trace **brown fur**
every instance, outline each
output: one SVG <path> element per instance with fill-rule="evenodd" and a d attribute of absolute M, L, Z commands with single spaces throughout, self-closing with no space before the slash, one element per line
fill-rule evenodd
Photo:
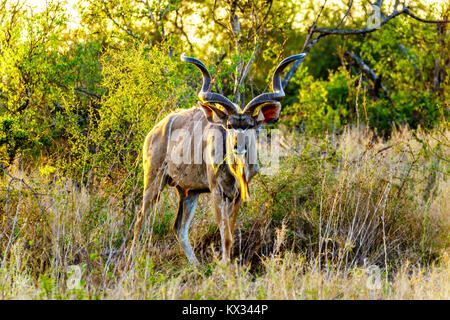
<path fill-rule="evenodd" d="M 167 184 L 176 188 L 179 198 L 179 208 L 174 228 L 177 237 L 191 262 L 196 263 L 196 259 L 193 255 L 189 256 L 192 250 L 185 239 L 181 239 L 183 231 L 189 219 L 189 213 L 186 207 L 186 201 L 195 201 L 200 193 L 211 192 L 213 200 L 216 219 L 221 231 L 223 246 L 223 260 L 228 261 L 230 257 L 230 250 L 233 240 L 233 232 L 237 214 L 242 203 L 239 180 L 233 175 L 229 165 L 225 161 L 219 165 L 208 164 L 203 160 L 201 164 L 185 163 L 176 164 L 171 159 L 170 154 L 181 154 L 185 143 L 189 143 L 191 147 L 191 159 L 194 159 L 194 135 L 183 135 L 176 141 L 171 140 L 173 134 L 182 129 L 193 134 L 195 125 L 201 125 L 201 131 L 204 137 L 201 148 L 206 155 L 213 154 L 216 148 L 222 148 L 226 151 L 227 147 L 223 140 L 210 139 L 216 129 L 225 137 L 227 132 L 222 126 L 208 122 L 203 111 L 199 108 L 192 108 L 187 110 L 176 112 L 169 115 L 154 127 L 145 140 L 143 152 L 144 166 L 144 195 L 141 213 L 137 217 L 132 247 L 133 249 L 141 231 L 143 222 L 158 199 L 161 192 Z M 258 166 L 247 164 L 245 169 L 247 184 L 258 171 Z"/>

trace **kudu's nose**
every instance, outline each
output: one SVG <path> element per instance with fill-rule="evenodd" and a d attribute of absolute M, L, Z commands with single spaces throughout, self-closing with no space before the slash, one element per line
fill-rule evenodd
<path fill-rule="evenodd" d="M 238 157 L 244 157 L 247 152 L 247 150 L 245 149 L 240 149 L 235 147 L 233 151 L 236 155 Z"/>
<path fill-rule="evenodd" d="M 247 140 L 244 132 L 241 132 L 241 130 L 236 130 L 236 134 L 234 137 L 233 142 L 234 146 L 233 147 L 233 153 L 239 158 L 244 158 L 247 152 L 246 141 Z"/>

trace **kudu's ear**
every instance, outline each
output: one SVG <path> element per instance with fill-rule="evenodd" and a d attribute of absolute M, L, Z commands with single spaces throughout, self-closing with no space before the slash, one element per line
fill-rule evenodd
<path fill-rule="evenodd" d="M 228 118 L 228 113 L 225 111 L 223 111 L 216 107 L 209 104 L 200 103 L 200 105 L 208 121 L 212 123 L 216 123 L 225 124 Z"/>
<path fill-rule="evenodd" d="M 278 121 L 280 114 L 281 106 L 278 102 L 273 104 L 266 104 L 261 107 L 259 112 L 257 116 L 256 115 L 256 120 L 259 125 L 269 125 L 274 123 Z"/>

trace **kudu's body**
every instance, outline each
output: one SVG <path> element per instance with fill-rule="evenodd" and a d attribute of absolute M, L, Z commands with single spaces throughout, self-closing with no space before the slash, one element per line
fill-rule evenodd
<path fill-rule="evenodd" d="M 280 101 L 284 94 L 281 85 L 280 74 L 289 63 L 299 59 L 303 59 L 305 55 L 296 55 L 282 61 L 273 75 L 273 92 L 262 94 L 250 101 L 243 110 L 220 94 L 210 92 L 210 74 L 204 65 L 198 60 L 182 56 L 183 60 L 197 66 L 203 72 L 203 85 L 199 95 L 199 106 L 170 114 L 153 128 L 146 138 L 143 149 L 144 169 L 144 194 L 142 210 L 136 221 L 131 253 L 139 236 L 143 221 L 159 197 L 160 193 L 167 184 L 176 188 L 179 200 L 179 206 L 174 228 L 176 235 L 190 262 L 196 264 L 198 263 L 188 240 L 188 230 L 196 209 L 199 193 L 211 192 L 214 209 L 222 240 L 222 259 L 227 263 L 230 259 L 230 251 L 233 240 L 233 232 L 238 211 L 248 192 L 247 185 L 258 171 L 256 144 L 256 130 L 266 124 L 273 123 L 278 120 L 280 111 Z"/>

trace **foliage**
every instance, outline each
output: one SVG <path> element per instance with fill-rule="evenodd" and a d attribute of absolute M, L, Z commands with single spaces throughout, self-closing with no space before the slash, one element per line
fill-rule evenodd
<path fill-rule="evenodd" d="M 283 109 L 284 118 L 284 122 L 289 125 L 299 126 L 301 125 L 311 131 L 320 131 L 327 130 L 335 132 L 353 120 L 351 107 L 352 109 L 353 105 L 349 95 L 349 90 L 345 72 L 341 68 L 334 72 L 330 72 L 328 79 L 324 80 L 316 80 L 313 76 L 309 74 L 307 68 L 304 67 L 297 71 L 297 75 L 292 81 L 300 87 L 297 97 L 298 101 L 291 105 Z"/>
<path fill-rule="evenodd" d="M 163 49 L 145 47 L 141 45 L 126 51 L 108 50 L 101 56 L 102 72 L 101 86 L 104 91 L 101 101 L 93 105 L 80 115 L 70 104 L 63 105 L 65 115 L 59 118 L 59 125 L 67 131 L 66 135 L 70 135 L 71 148 L 67 150 L 70 154 L 70 159 L 63 160 L 60 165 L 66 169 L 74 177 L 90 177 L 99 181 L 106 177 L 113 180 L 123 177 L 131 171 L 136 172 L 140 167 L 142 142 L 155 123 L 162 119 L 167 113 L 177 107 L 184 107 L 193 103 L 192 89 L 187 87 L 187 78 L 181 65 L 168 57 L 167 48 Z M 67 124 L 67 119 L 74 119 L 71 125 Z"/>
<path fill-rule="evenodd" d="M 26 131 L 22 130 L 18 124 L 14 122 L 12 118 L 5 117 L 0 119 L 0 165 L 7 166 L 12 163 L 16 156 L 16 154 L 26 146 L 28 145 L 28 135 Z"/>

